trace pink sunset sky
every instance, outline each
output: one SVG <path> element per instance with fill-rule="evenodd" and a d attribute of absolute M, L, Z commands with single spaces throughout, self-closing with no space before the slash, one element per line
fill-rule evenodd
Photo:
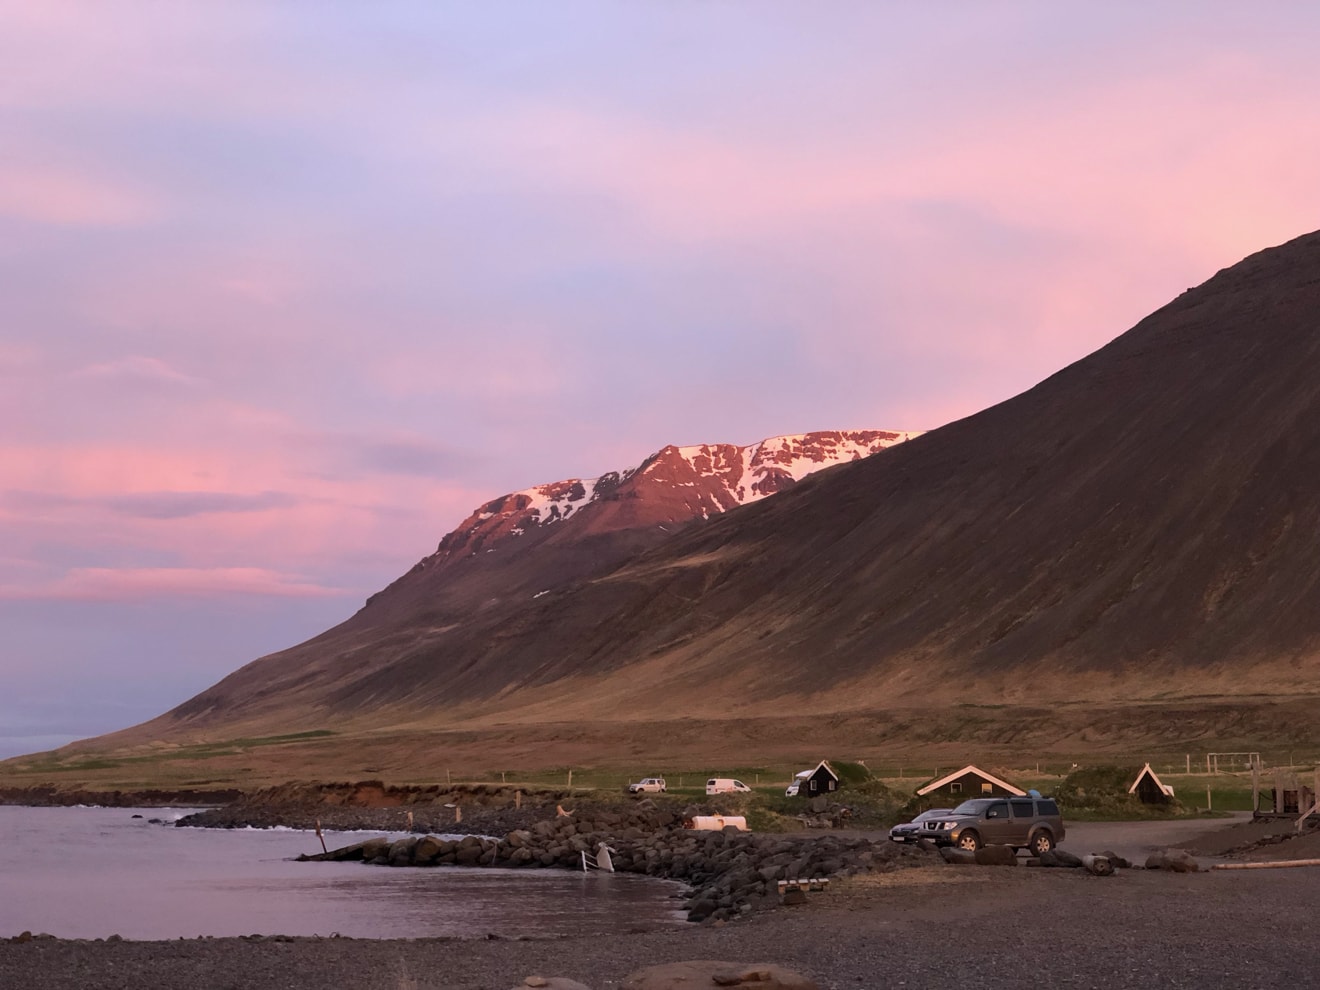
<path fill-rule="evenodd" d="M 1320 226 L 1320 10 L 1302 4 L 792 3 L 33 3 L 0 1 L 0 514 L 0 756 L 42 749 L 156 716 L 255 657 L 293 644 L 336 623 L 425 554 L 481 501 L 534 484 L 629 466 L 666 443 L 735 442 L 828 428 L 930 429 L 1009 397 L 1103 344 L 1184 290 L 1252 252 Z"/>

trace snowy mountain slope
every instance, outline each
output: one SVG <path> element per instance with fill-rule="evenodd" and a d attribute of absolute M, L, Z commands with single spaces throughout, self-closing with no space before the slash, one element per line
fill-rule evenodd
<path fill-rule="evenodd" d="M 436 553 L 422 563 L 428 566 L 493 550 L 499 545 L 572 520 L 585 532 L 598 533 L 643 525 L 662 525 L 709 517 L 782 491 L 814 472 L 833 465 L 866 457 L 919 435 L 915 432 L 865 431 L 825 431 L 771 438 L 752 445 L 714 444 L 665 447 L 634 468 L 608 472 L 595 479 L 568 479 L 514 492 L 485 503 L 439 543 Z"/>

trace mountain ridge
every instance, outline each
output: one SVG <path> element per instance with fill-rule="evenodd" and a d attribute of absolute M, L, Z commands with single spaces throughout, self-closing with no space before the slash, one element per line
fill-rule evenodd
<path fill-rule="evenodd" d="M 599 576 L 614 566 L 672 538 L 681 529 L 792 488 L 817 471 L 890 449 L 919 434 L 909 431 L 822 431 L 769 438 L 747 446 L 725 444 L 664 447 L 633 468 L 611 472 L 589 482 L 571 478 L 487 500 L 439 542 L 436 551 L 368 600 L 358 614 L 307 642 L 253 661 L 162 717 L 197 724 L 240 706 L 261 711 L 284 690 L 320 691 L 318 705 L 342 716 L 360 705 L 387 707 L 397 704 L 397 687 L 360 687 L 379 672 L 413 664 L 428 666 L 429 644 L 488 614 L 519 608 Z M 500 670 L 474 673 L 467 663 L 454 690 L 466 698 L 499 691 Z"/>
<path fill-rule="evenodd" d="M 1297 697 L 1320 692 L 1320 577 L 1310 559 L 1320 520 L 1320 233 L 1251 255 L 1174 299 L 1108 344 L 1011 399 L 885 451 L 805 478 L 785 490 L 648 545 L 631 545 L 609 565 L 549 591 L 485 603 L 446 622 L 389 627 L 388 608 L 379 608 L 391 640 L 339 641 L 339 661 L 325 661 L 315 639 L 282 670 L 267 657 L 125 738 L 157 738 L 185 732 L 224 733 L 279 712 L 283 724 L 312 729 L 333 718 L 357 726 L 530 727 L 584 720 L 746 718 L 768 724 L 777 710 L 803 715 L 975 705 L 1193 704 L 1197 698 Z M 319 668 L 315 693 L 305 679 Z"/>

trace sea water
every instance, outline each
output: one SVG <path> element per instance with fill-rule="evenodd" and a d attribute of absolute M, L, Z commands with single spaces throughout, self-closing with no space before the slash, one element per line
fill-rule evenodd
<path fill-rule="evenodd" d="M 294 862 L 296 855 L 321 851 L 315 833 L 298 830 L 218 830 L 174 827 L 173 822 L 191 809 L 39 808 L 0 806 L 0 938 L 28 931 L 72 938 L 164 939 L 261 934 L 395 938 L 618 934 L 641 928 L 684 924 L 674 883 L 635 875 L 489 868 L 387 868 L 354 863 Z M 331 848 L 385 833 L 325 833 Z"/>

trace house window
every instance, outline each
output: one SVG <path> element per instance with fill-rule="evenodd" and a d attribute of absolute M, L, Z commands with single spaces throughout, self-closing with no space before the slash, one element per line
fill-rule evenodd
<path fill-rule="evenodd" d="M 950 793 L 960 793 L 963 789 L 961 781 L 955 781 L 950 784 Z"/>
<path fill-rule="evenodd" d="M 828 782 L 828 790 L 833 791 L 836 789 L 836 781 L 831 778 Z"/>
<path fill-rule="evenodd" d="M 987 795 L 992 794 L 993 790 L 993 785 L 988 782 L 984 782 L 981 786 L 981 793 Z"/>
<path fill-rule="evenodd" d="M 815 779 L 811 779 L 809 785 L 809 790 L 813 793 L 817 791 L 818 787 L 818 781 Z"/>

